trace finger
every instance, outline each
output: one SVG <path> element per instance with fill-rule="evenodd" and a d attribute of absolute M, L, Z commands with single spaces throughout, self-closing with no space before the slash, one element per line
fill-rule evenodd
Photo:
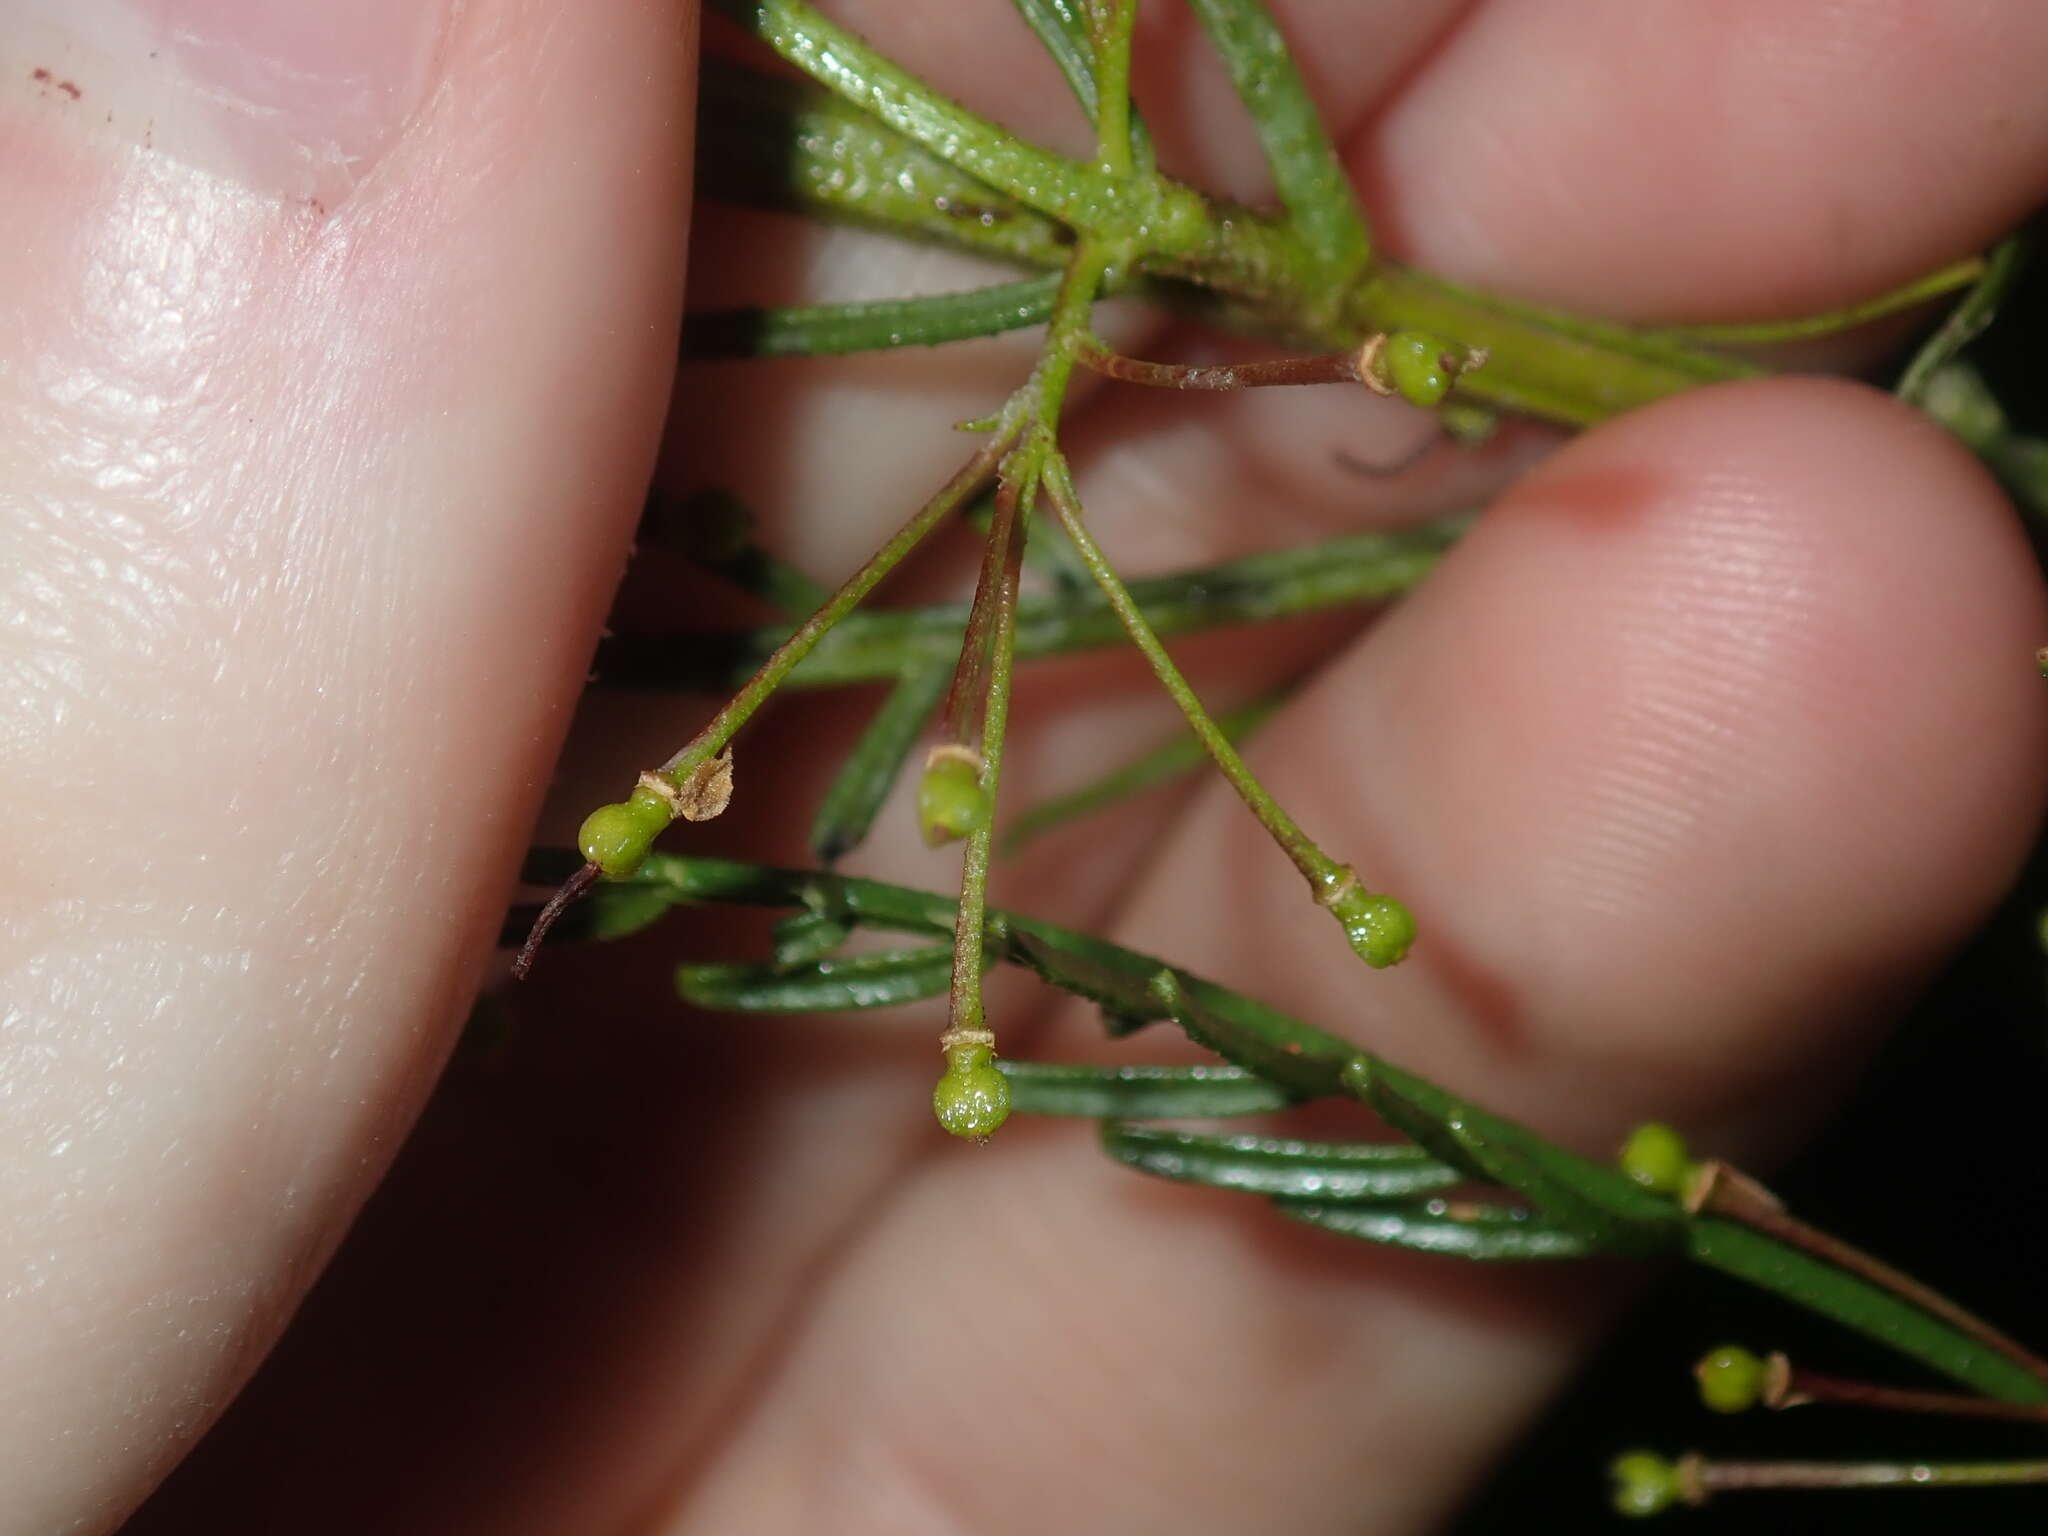
<path fill-rule="evenodd" d="M 1887 400 L 1845 386 L 1775 382 L 1690 395 L 1585 436 L 1505 498 L 1429 586 L 1300 700 L 1254 752 L 1269 783 L 1326 845 L 1414 903 L 1425 935 L 1401 970 L 1370 976 L 1236 803 L 1212 792 L 1150 873 L 1115 936 L 1294 1009 L 1593 1154 L 1634 1119 L 1668 1115 L 1737 1157 L 1777 1145 L 1858 1046 L 1873 1010 L 1891 1006 L 1993 898 L 2039 814 L 2048 720 L 2025 658 L 2048 617 L 2025 551 L 1994 490 L 1955 447 Z M 1217 1194 L 1142 1185 L 1107 1168 L 1081 1135 L 1048 1129 L 970 1157 L 937 1158 L 869 1226 L 869 1242 L 836 1273 L 717 1477 L 668 1529 L 727 1529 L 780 1467 L 807 1469 L 790 1508 L 817 1508 L 856 1484 L 897 1523 L 1002 1531 L 1091 1525 L 1233 1531 L 1271 1520 L 1301 1532 L 1427 1529 L 1561 1374 L 1610 1292 L 1595 1278 L 1435 1266 L 1319 1238 L 1293 1242 Z M 1061 1477 L 1022 1481 L 1004 1469 L 1047 1464 Z"/>
<path fill-rule="evenodd" d="M 63 8 L 8 15 L 0 131 L 12 239 L 0 243 L 0 580 L 11 621 L 0 641 L 11 728 L 0 739 L 0 779 L 14 824 L 0 953 L 0 1084 L 10 1103 L 0 1212 L 0 1472 L 7 1530 L 102 1529 L 141 1496 L 251 1370 L 389 1156 L 434 1074 L 475 978 L 620 558 L 653 444 L 678 302 L 688 30 L 673 6 L 385 3 L 317 16 L 256 5 Z"/>
<path fill-rule="evenodd" d="M 1806 8 L 1754 3 L 1654 12 L 1616 0 L 1477 5 L 1378 118 L 1354 160 L 1381 229 L 1403 252 L 1457 279 L 1628 320 L 1730 319 L 1818 311 L 1898 284 L 1992 241 L 2038 203 L 2048 187 L 2048 109 L 2031 68 L 2048 44 L 2048 13 L 2025 3 L 1927 9 L 1881 2 Z"/>

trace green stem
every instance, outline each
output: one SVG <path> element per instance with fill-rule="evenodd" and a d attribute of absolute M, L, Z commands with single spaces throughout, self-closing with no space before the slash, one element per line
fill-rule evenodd
<path fill-rule="evenodd" d="M 1190 771 L 1206 760 L 1200 740 L 1183 733 L 1159 748 L 1124 763 L 1079 789 L 1048 799 L 1024 812 L 1007 828 L 1001 841 L 1004 856 L 1013 856 L 1024 844 L 1061 824 L 1117 803 Z M 1250 734 L 1280 706 L 1283 695 L 1265 696 L 1241 708 L 1215 717 L 1218 727 L 1234 744 Z"/>
<path fill-rule="evenodd" d="M 1306 879 L 1318 903 L 1330 908 L 1351 928 L 1348 906 L 1367 895 L 1355 870 L 1330 858 L 1266 790 L 1201 703 L 1086 526 L 1079 501 L 1063 456 L 1051 455 L 1046 468 L 1046 493 L 1066 534 L 1087 565 L 1110 607 L 1166 692 L 1179 707 L 1205 751 L 1269 835 Z"/>
<path fill-rule="evenodd" d="M 688 744 L 670 757 L 656 770 L 680 785 L 686 783 L 699 767 L 722 751 L 736 733 L 791 674 L 812 648 L 932 531 L 987 481 L 1008 445 L 1008 434 L 996 433 L 988 443 L 808 619 L 783 641 L 753 676 Z"/>
<path fill-rule="evenodd" d="M 1800 1488 L 1805 1489 L 1985 1487 L 2048 1483 L 2048 1461 L 1947 1463 L 1715 1462 L 1695 1457 L 1680 1463 L 1680 1483 L 1696 1493 L 1695 1503 L 1714 1493 L 1744 1490 Z"/>
<path fill-rule="evenodd" d="M 1132 44 L 1136 17 L 1136 0 L 1094 0 L 1092 14 L 1097 22 L 1095 45 L 1095 112 L 1098 164 L 1109 175 L 1121 181 L 1133 177 L 1134 169 L 1130 130 L 1131 108 L 1129 89 Z"/>
<path fill-rule="evenodd" d="M 1323 612 L 1393 599 L 1421 582 L 1466 525 L 1462 518 L 1406 530 L 1353 535 L 1130 583 L 1129 590 L 1157 635 L 1172 636 Z M 949 603 L 917 609 L 854 613 L 830 633 L 786 680 L 790 688 L 835 687 L 895 678 L 907 670 L 947 664 L 958 651 L 969 608 Z M 782 627 L 751 631 L 615 637 L 599 648 L 597 670 L 600 682 L 612 686 L 725 692 L 739 685 L 790 632 Z M 1125 638 L 1114 611 L 1094 587 L 1082 592 L 1034 595 L 1019 601 L 1017 647 L 1020 658 L 1038 658 L 1113 645 Z"/>
<path fill-rule="evenodd" d="M 1031 481 L 1013 482 L 1006 479 L 998 496 L 1012 505 L 998 508 L 997 521 L 1014 529 L 1005 540 L 992 628 L 984 707 L 979 727 L 980 787 L 992 808 L 999 791 L 1014 670 L 1014 626 L 1023 532 L 1014 526 L 1024 518 L 1035 484 Z M 988 963 L 985 917 L 994 820 L 992 813 L 966 837 L 960 896 L 954 920 L 949 1026 L 952 1031 L 986 1030 L 982 980 Z"/>

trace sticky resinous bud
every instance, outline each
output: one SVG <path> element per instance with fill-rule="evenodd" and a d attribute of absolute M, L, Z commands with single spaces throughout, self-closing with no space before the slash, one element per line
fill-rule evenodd
<path fill-rule="evenodd" d="M 1429 332 L 1408 330 L 1368 337 L 1357 356 L 1360 379 L 1376 393 L 1398 397 L 1422 409 L 1433 409 L 1444 401 L 1458 375 L 1484 365 L 1489 354 L 1482 348 L 1466 348 Z"/>
<path fill-rule="evenodd" d="M 1368 891 L 1349 870 L 1341 870 L 1319 895 L 1320 902 L 1338 919 L 1354 952 L 1375 970 L 1393 966 L 1405 958 L 1417 937 L 1414 917 L 1402 903 L 1389 895 Z"/>
<path fill-rule="evenodd" d="M 933 1092 L 933 1109 L 940 1124 L 949 1134 L 978 1142 L 985 1141 L 1006 1122 L 1011 1110 L 1011 1090 L 1006 1076 L 995 1066 L 993 1032 L 984 1028 L 950 1030 L 940 1040 L 946 1067 Z"/>
<path fill-rule="evenodd" d="M 935 847 L 965 837 L 988 826 L 992 813 L 991 797 L 982 782 L 985 763 L 980 754 L 960 744 L 943 744 L 930 751 L 918 788 L 918 821 L 925 844 Z"/>

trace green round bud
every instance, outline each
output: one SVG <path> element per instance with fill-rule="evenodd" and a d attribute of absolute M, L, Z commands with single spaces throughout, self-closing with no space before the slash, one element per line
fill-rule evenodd
<path fill-rule="evenodd" d="M 947 1068 L 933 1091 L 933 1109 L 940 1124 L 950 1135 L 982 1141 L 995 1133 L 1006 1121 L 1011 1111 L 1011 1092 L 1008 1080 L 994 1065 L 992 1052 L 986 1045 L 947 1051 Z"/>
<path fill-rule="evenodd" d="M 2048 647 L 2043 647 L 2036 653 L 2037 666 L 2043 679 L 2048 679 Z"/>
<path fill-rule="evenodd" d="M 583 822 L 576 841 L 585 859 L 608 877 L 623 878 L 635 872 L 646 857 L 656 836 L 669 824 L 668 806 L 649 791 L 636 790 L 630 801 L 599 806 Z"/>
<path fill-rule="evenodd" d="M 1740 1346 L 1727 1345 L 1716 1349 L 1700 1359 L 1693 1368 L 1702 1402 L 1712 1412 L 1730 1414 L 1745 1411 L 1755 1406 L 1761 1398 L 1767 1369 L 1764 1361 Z"/>
<path fill-rule="evenodd" d="M 1655 1122 L 1646 1122 L 1634 1128 L 1619 1154 L 1618 1166 L 1628 1178 L 1648 1189 L 1675 1197 L 1681 1194 L 1693 1168 L 1688 1149 L 1682 1137 L 1670 1126 Z"/>
<path fill-rule="evenodd" d="M 920 780 L 918 795 L 918 814 L 920 829 L 926 843 L 934 847 L 979 831 L 988 825 L 991 814 L 991 798 L 981 784 L 979 766 L 966 754 L 941 749 L 929 761 Z"/>
<path fill-rule="evenodd" d="M 1406 956 L 1416 937 L 1416 921 L 1404 905 L 1392 897 L 1367 891 L 1354 883 L 1327 902 L 1330 911 L 1338 918 L 1355 953 L 1369 965 L 1377 969 L 1396 965 Z"/>
<path fill-rule="evenodd" d="M 1667 1459 L 1650 1452 L 1637 1450 L 1618 1455 L 1608 1466 L 1614 1487 L 1612 1503 L 1617 1512 L 1627 1517 L 1645 1517 L 1659 1513 L 1679 1499 L 1681 1492 L 1676 1465 Z"/>
<path fill-rule="evenodd" d="M 1432 408 L 1442 401 L 1450 389 L 1453 373 L 1444 360 L 1452 348 L 1443 339 L 1425 332 L 1403 331 L 1389 336 L 1382 353 L 1382 364 L 1387 380 L 1402 398 L 1419 407 Z"/>

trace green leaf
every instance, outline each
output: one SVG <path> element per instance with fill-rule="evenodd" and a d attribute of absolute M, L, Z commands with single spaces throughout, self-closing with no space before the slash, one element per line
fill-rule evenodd
<path fill-rule="evenodd" d="M 1168 1130 L 1111 1122 L 1102 1127 L 1103 1148 L 1115 1161 L 1165 1179 L 1254 1193 L 1338 1203 L 1406 1197 L 1446 1188 L 1461 1182 L 1463 1175 L 1410 1143 L 1330 1143 L 1245 1135 L 1218 1135 Z"/>
<path fill-rule="evenodd" d="M 1586 1257 L 1602 1251 L 1581 1233 L 1550 1222 L 1527 1210 L 1438 1199 L 1401 1205 L 1345 1204 L 1283 1199 L 1272 1203 L 1289 1218 L 1364 1241 L 1436 1255 L 1494 1262 L 1572 1259 Z"/>
<path fill-rule="evenodd" d="M 879 707 L 828 788 L 814 818 L 809 837 L 811 852 L 821 863 L 829 865 L 864 841 L 907 759 L 945 695 L 951 670 L 942 665 L 922 667 L 905 673 Z"/>
<path fill-rule="evenodd" d="M 772 931 L 772 943 L 776 965 L 784 967 L 802 965 L 819 959 L 839 949 L 850 938 L 851 926 L 838 915 L 825 910 L 805 909 L 791 913 L 777 922 Z"/>
<path fill-rule="evenodd" d="M 1267 1112 L 1287 1107 L 1295 1100 L 1283 1090 L 1233 1065 L 1209 1065 L 1186 1067 L 1073 1065 L 1001 1060 L 996 1064 L 1011 1080 L 1014 1110 L 1025 1113 L 1098 1119 L 1219 1118 Z"/>
<path fill-rule="evenodd" d="M 855 1010 L 894 1006 L 940 995 L 947 990 L 953 965 L 950 945 L 922 945 L 917 947 L 846 957 L 828 957 L 798 967 L 740 963 L 685 964 L 676 971 L 677 988 L 684 999 L 698 1007 L 727 1012 L 797 1012 Z"/>
<path fill-rule="evenodd" d="M 795 621 L 823 606 L 830 594 L 826 589 L 799 570 L 751 541 L 752 514 L 732 493 L 721 488 L 707 488 L 679 498 L 657 489 L 649 495 L 642 523 L 643 535 L 653 546 L 674 552 L 721 576 Z"/>
<path fill-rule="evenodd" d="M 681 342 L 685 359 L 758 358 L 836 355 L 913 346 L 930 346 L 998 334 L 1044 323 L 1051 313 L 1061 279 L 1054 274 L 962 292 L 815 306 L 731 309 L 696 312 L 686 316 Z"/>
<path fill-rule="evenodd" d="M 581 916 L 589 937 L 599 940 L 614 940 L 626 937 L 649 926 L 666 913 L 671 903 L 661 892 L 629 883 L 599 882 L 586 898 Z"/>
<path fill-rule="evenodd" d="M 1120 765 L 1082 787 L 1030 807 L 1007 828 L 1002 841 L 1005 854 L 1014 854 L 1022 845 L 1058 825 L 1102 809 L 1206 765 L 1207 758 L 1200 740 L 1185 730 L 1163 745 Z M 1227 740 L 1242 741 L 1278 708 L 1284 696 L 1274 693 L 1216 718 Z"/>
<path fill-rule="evenodd" d="M 1898 396 L 1909 403 L 1922 404 L 1935 375 L 1991 323 L 2005 294 L 2021 270 L 2028 251 L 2027 238 L 2016 234 L 1999 243 L 1986 257 L 1982 276 L 1914 356 L 1895 389 Z"/>
<path fill-rule="evenodd" d="M 1340 1040 L 1302 1027 L 1286 1028 L 1294 1022 L 1276 1015 L 1272 1027 L 1246 1027 L 1246 1020 L 1226 1018 L 1206 1006 L 1191 978 L 1170 968 L 1162 968 L 1148 981 L 1148 992 L 1189 1038 L 1240 1065 L 1305 1097 L 1330 1094 L 1353 1051 Z"/>
<path fill-rule="evenodd" d="M 1675 1201 L 1642 1188 L 1613 1167 L 1586 1159 L 1544 1140 L 1526 1128 L 1455 1097 L 1423 1079 L 1370 1057 L 1358 1056 L 1345 1073 L 1345 1086 L 1384 1116 L 1389 1123 L 1444 1160 L 1465 1167 L 1476 1176 L 1516 1191 L 1539 1207 L 1553 1223 L 1573 1231 L 1607 1252 L 1645 1256 L 1670 1251 L 1682 1241 L 1685 1214 Z"/>
<path fill-rule="evenodd" d="M 717 7 L 812 78 L 959 169 L 1023 203 L 1080 230 L 1117 235 L 1145 234 L 1165 244 L 1197 235 L 1205 221 L 1199 197 L 1187 190 L 1151 177 L 1143 181 L 1115 177 L 1094 166 L 1029 144 L 948 99 L 800 0 L 715 0 Z"/>
<path fill-rule="evenodd" d="M 1131 583 L 1130 591 L 1158 635 L 1175 635 L 1387 600 L 1419 583 L 1470 522 L 1456 517 L 1399 532 L 1358 534 Z M 959 654 L 968 614 L 967 605 L 951 604 L 917 609 L 852 613 L 823 638 L 789 677 L 791 686 L 821 687 L 896 678 L 920 664 L 948 664 Z M 782 627 L 750 632 L 697 632 L 682 645 L 672 636 L 617 636 L 600 646 L 597 668 L 601 682 L 615 686 L 725 690 L 742 684 L 790 632 Z M 1017 606 L 1017 656 L 1033 658 L 1116 644 L 1124 638 L 1116 615 L 1098 591 L 1027 595 Z"/>
<path fill-rule="evenodd" d="M 811 82 L 769 75 L 708 56 L 701 61 L 698 109 L 697 194 L 705 199 L 850 223 L 1033 268 L 1058 268 L 1071 248 L 1071 236 L 1059 223 L 956 168 L 855 106 Z"/>
<path fill-rule="evenodd" d="M 1282 205 L 1307 248 L 1332 280 L 1343 281 L 1359 271 L 1370 257 L 1370 239 L 1348 178 L 1283 37 L 1262 0 L 1188 0 L 1227 69 L 1235 89 L 1251 115 Z"/>
<path fill-rule="evenodd" d="M 1011 0 L 1014 7 L 1052 57 L 1090 124 L 1096 123 L 1098 95 L 1094 46 L 1085 17 L 1080 13 L 1084 0 Z M 1134 109 L 1130 114 L 1130 142 L 1133 163 L 1140 175 L 1150 177 L 1157 168 L 1150 136 Z"/>
<path fill-rule="evenodd" d="M 1971 1339 L 1908 1302 L 1862 1278 L 1749 1227 L 1717 1216 L 1701 1215 L 1688 1221 L 1684 1246 L 1693 1259 L 1800 1304 L 2002 1402 L 2048 1403 L 2048 1384 L 2009 1358 Z"/>

